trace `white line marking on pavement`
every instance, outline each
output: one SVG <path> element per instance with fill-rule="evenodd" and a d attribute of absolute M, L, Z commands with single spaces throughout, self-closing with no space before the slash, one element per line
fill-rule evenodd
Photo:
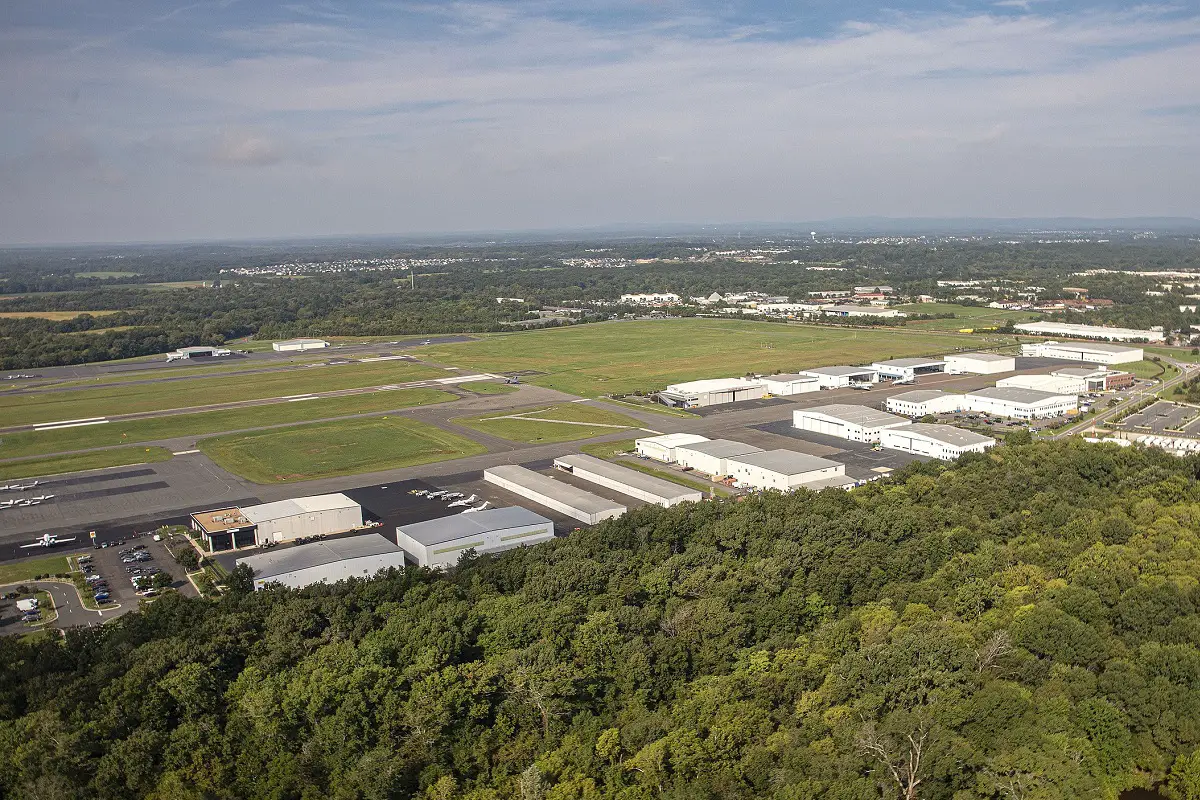
<path fill-rule="evenodd" d="M 37 432 L 50 431 L 76 427 L 106 424 L 110 421 L 106 419 L 97 419 L 92 421 L 87 421 L 68 423 L 57 423 L 48 425 L 36 426 L 33 431 Z"/>
<path fill-rule="evenodd" d="M 201 452 L 197 449 L 192 449 L 188 450 L 181 451 L 173 452 L 172 455 L 177 456 L 192 454 L 195 454 Z"/>

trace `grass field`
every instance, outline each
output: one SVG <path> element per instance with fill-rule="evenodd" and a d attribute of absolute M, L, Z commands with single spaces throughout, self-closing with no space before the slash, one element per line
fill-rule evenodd
<path fill-rule="evenodd" d="M 140 273 L 125 271 L 87 271 L 74 273 L 76 278 L 114 278 L 135 277 Z"/>
<path fill-rule="evenodd" d="M 38 575 L 68 573 L 70 569 L 66 556 L 52 556 L 23 561 L 7 562 L 0 564 L 0 584 L 15 583 L 31 580 Z"/>
<path fill-rule="evenodd" d="M 0 479 L 39 477 L 80 471 L 143 463 L 151 463 L 169 460 L 172 456 L 171 452 L 161 447 L 127 447 L 80 454 L 23 460 L 14 462 L 0 463 Z"/>
<path fill-rule="evenodd" d="M 1176 369 L 1165 362 L 1157 362 L 1146 360 L 1137 362 L 1115 365 L 1113 369 L 1130 372 L 1139 378 L 1167 380 L 1179 373 Z"/>
<path fill-rule="evenodd" d="M 284 396 L 403 382 L 443 376 L 443 371 L 402 361 L 389 361 L 380 363 L 313 367 L 309 369 L 255 375 L 242 379 L 235 377 L 211 377 L 179 383 L 165 383 L 0 396 L 0 426 L 9 426 L 98 417 L 116 413 L 133 413 Z"/>
<path fill-rule="evenodd" d="M 475 382 L 461 384 L 459 388 L 482 395 L 497 395 L 510 394 L 518 391 L 518 387 L 513 385 L 498 383 L 487 381 L 477 381 Z"/>
<path fill-rule="evenodd" d="M 711 491 L 720 494 L 729 494 L 723 488 L 714 483 L 687 478 L 673 471 L 656 469 L 643 464 L 630 461 L 617 461 L 620 466 L 693 489 L 704 492 L 707 496 Z"/>
<path fill-rule="evenodd" d="M 714 319 L 683 319 L 675 320 L 599 323 L 491 336 L 474 342 L 435 346 L 422 350 L 422 356 L 449 364 L 491 372 L 534 370 L 548 373 L 523 379 L 530 383 L 584 396 L 659 390 L 672 383 L 703 378 L 737 376 L 752 371 L 770 373 L 779 370 L 789 373 L 805 367 L 871 362 L 882 358 L 939 354 L 979 346 L 979 338 L 968 335 L 899 329 L 851 329 L 828 326 L 790 325 Z"/>
<path fill-rule="evenodd" d="M 53 388 L 96 387 L 141 381 L 180 377 L 199 378 L 266 370 L 255 374 L 270 374 L 270 372 L 284 372 L 299 365 L 318 364 L 326 360 L 321 357 L 308 357 L 269 362 L 244 360 L 197 362 L 194 366 L 180 367 L 165 367 L 150 371 L 140 370 L 102 375 L 93 378 L 71 379 L 53 383 Z M 161 355 L 157 360 L 162 361 Z"/>
<path fill-rule="evenodd" d="M 45 311 L 23 312 L 0 312 L 0 318 L 18 319 L 25 318 L 37 318 L 55 321 L 61 321 L 73 319 L 84 314 L 99 317 L 119 313 L 119 310 L 90 310 L 88 311 Z"/>
<path fill-rule="evenodd" d="M 945 303 L 923 303 L 896 306 L 895 309 L 911 314 L 938 314 L 951 313 L 955 314 L 955 319 L 914 320 L 906 322 L 906 329 L 945 330 L 954 331 L 971 328 L 1000 327 L 1010 320 L 1016 323 L 1041 319 L 1042 315 L 1035 312 L 1012 311 L 1001 309 Z"/>
<path fill-rule="evenodd" d="M 631 438 L 615 441 L 585 444 L 579 448 L 583 453 L 607 460 L 615 457 L 620 454 L 635 451 L 635 439 Z"/>
<path fill-rule="evenodd" d="M 411 466 L 485 453 L 486 448 L 473 441 L 414 420 L 372 418 L 298 426 L 281 430 L 229 435 L 202 440 L 198 447 L 225 469 L 257 483 L 283 483 Z"/>
<path fill-rule="evenodd" d="M 201 412 L 144 420 L 38 432 L 28 431 L 8 434 L 0 438 L 0 458 L 12 458 L 160 440 L 179 437 L 221 433 L 282 424 L 312 422 L 339 416 L 395 410 L 415 406 L 453 401 L 457 397 L 441 390 L 417 388 L 357 395 L 339 398 L 322 398 L 300 402 L 285 402 L 232 410 Z"/>
<path fill-rule="evenodd" d="M 535 443 L 545 443 L 570 441 L 619 432 L 624 429 L 641 427 L 639 421 L 618 413 L 580 403 L 568 403 L 517 412 L 521 418 L 514 418 L 505 412 L 495 412 L 481 416 L 456 418 L 454 422 L 488 434 L 512 441 Z M 584 424 L 563 424 L 568 423 L 588 423 Z"/>

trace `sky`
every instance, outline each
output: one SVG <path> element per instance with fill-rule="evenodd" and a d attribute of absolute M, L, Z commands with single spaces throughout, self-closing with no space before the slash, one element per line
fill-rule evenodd
<path fill-rule="evenodd" d="M 1200 2 L 1141 4 L 1044 0 L 900 0 L 885 6 L 850 0 L 547 0 L 448 2 L 171 2 L 139 0 L 8 0 L 0 5 L 0 244 L 179 240 L 548 229 L 629 224 L 788 222 L 872 215 L 909 217 L 1200 216 Z"/>

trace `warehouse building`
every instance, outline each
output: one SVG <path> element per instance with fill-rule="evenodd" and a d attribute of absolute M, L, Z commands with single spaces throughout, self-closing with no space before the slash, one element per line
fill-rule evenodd
<path fill-rule="evenodd" d="M 871 368 L 839 365 L 813 368 L 799 371 L 798 375 L 817 378 L 820 389 L 830 389 L 847 388 L 851 386 L 869 386 L 878 380 L 877 374 Z"/>
<path fill-rule="evenodd" d="M 521 466 L 511 465 L 502 465 L 484 470 L 483 477 L 485 481 L 553 510 L 588 524 L 593 524 L 622 515 L 628 510 L 625 506 Z"/>
<path fill-rule="evenodd" d="M 877 442 L 883 429 L 911 424 L 909 420 L 868 407 L 848 404 L 832 404 L 794 411 L 793 417 L 794 427 L 799 429 L 859 442 Z"/>
<path fill-rule="evenodd" d="M 339 493 L 297 498 L 241 508 L 242 515 L 257 527 L 256 542 L 261 545 L 268 542 L 279 543 L 299 538 L 343 532 L 363 527 L 362 509 L 359 505 L 344 494 Z"/>
<path fill-rule="evenodd" d="M 879 378 L 905 382 L 913 381 L 918 376 L 946 372 L 946 362 L 940 359 L 918 358 L 900 358 L 876 362 L 871 365 L 871 369 L 875 370 Z"/>
<path fill-rule="evenodd" d="M 232 355 L 232 351 L 228 349 L 206 346 L 193 346 L 180 348 L 168 354 L 166 359 L 168 362 L 178 360 L 202 359 Z"/>
<path fill-rule="evenodd" d="M 1087 385 L 1086 390 L 1090 392 L 1108 391 L 1126 388 L 1133 384 L 1135 377 L 1132 373 L 1107 369 L 1104 365 L 1096 367 L 1071 367 L 1054 370 L 1050 374 L 1054 376 L 1065 376 L 1083 379 Z"/>
<path fill-rule="evenodd" d="M 262 553 L 237 560 L 237 566 L 247 565 L 254 572 L 254 589 L 259 590 L 275 582 L 295 589 L 318 583 L 330 584 L 353 577 L 368 578 L 385 569 L 404 567 L 404 550 L 376 532 L 362 535 L 306 544 Z"/>
<path fill-rule="evenodd" d="M 945 356 L 946 372 L 950 374 L 991 374 L 1016 371 L 1015 357 L 984 352 L 952 354 Z"/>
<path fill-rule="evenodd" d="M 679 447 L 676 451 L 677 460 L 680 465 L 711 476 L 729 475 L 728 458 L 762 452 L 762 448 L 726 439 L 718 439 Z"/>
<path fill-rule="evenodd" d="M 679 447 L 708 441 L 707 437 L 694 434 L 680 433 L 674 433 L 638 439 L 635 442 L 635 450 L 638 455 L 667 463 L 673 463 L 677 461 L 677 451 Z"/>
<path fill-rule="evenodd" d="M 822 305 L 819 312 L 824 316 L 843 317 L 869 317 L 892 318 L 902 318 L 908 316 L 904 313 L 893 309 L 871 306 L 838 304 L 840 305 Z"/>
<path fill-rule="evenodd" d="M 995 440 L 986 436 L 949 425 L 914 423 L 908 426 L 883 431 L 881 443 L 885 449 L 891 449 L 936 458 L 942 460 L 953 460 L 968 452 L 982 452 L 996 444 Z"/>
<path fill-rule="evenodd" d="M 764 384 L 768 394 L 776 396 L 789 396 L 818 391 L 821 387 L 819 379 L 810 375 L 796 374 L 777 374 L 777 375 L 762 376 L 761 380 Z"/>
<path fill-rule="evenodd" d="M 1029 389 L 1010 387 L 992 387 L 975 391 L 964 395 L 964 410 L 1020 419 L 1037 419 L 1063 415 L 1078 408 L 1078 398 L 1074 395 L 1060 395 Z"/>
<path fill-rule="evenodd" d="M 190 527 L 199 534 L 210 552 L 218 552 L 256 545 L 256 526 L 249 521 L 238 508 L 229 508 L 197 512 L 190 515 Z"/>
<path fill-rule="evenodd" d="M 474 549 L 477 554 L 502 551 L 516 547 L 548 541 L 554 538 L 554 527 L 552 521 L 522 507 L 505 507 L 470 513 L 465 513 L 402 526 L 396 528 L 397 543 L 410 558 L 422 567 L 441 567 L 455 564 L 466 550 Z"/>
<path fill-rule="evenodd" d="M 1046 342 L 1022 344 L 1022 356 L 1039 357 L 1109 365 L 1141 361 L 1144 357 L 1144 348 L 1123 345 L 1094 342 L 1064 342 L 1046 341 Z"/>
<path fill-rule="evenodd" d="M 303 351 L 315 349 L 320 349 L 329 347 L 330 343 L 324 340 L 308 338 L 299 338 L 290 340 L 273 342 L 272 346 L 275 351 L 280 352 Z"/>
<path fill-rule="evenodd" d="M 686 408 L 698 408 L 747 400 L 759 399 L 765 396 L 766 388 L 761 380 L 742 378 L 721 378 L 700 380 L 670 385 L 663 391 L 658 393 L 658 398 L 664 405 Z"/>
<path fill-rule="evenodd" d="M 886 402 L 887 411 L 909 417 L 920 417 L 930 414 L 952 413 L 962 411 L 964 396 L 939 390 L 914 390 L 889 397 Z"/>
<path fill-rule="evenodd" d="M 1111 341 L 1152 342 L 1163 342 L 1166 338 L 1162 331 L 1143 330 L 1045 321 L 1015 324 L 1013 329 L 1021 333 L 1040 335 L 1064 336 Z"/>
<path fill-rule="evenodd" d="M 649 475 L 588 455 L 570 455 L 557 458 L 553 462 L 555 467 L 586 481 L 652 504 L 667 508 L 683 502 L 698 502 L 704 499 L 703 492 Z"/>
<path fill-rule="evenodd" d="M 1087 392 L 1088 382 L 1086 378 L 1076 376 L 1045 374 L 1035 375 L 1018 375 L 998 380 L 995 386 L 1004 388 L 1011 387 L 1022 388 L 1064 395 L 1076 395 Z"/>
<path fill-rule="evenodd" d="M 739 484 L 764 490 L 771 489 L 787 492 L 805 485 L 833 478 L 846 478 L 844 464 L 818 457 L 789 450 L 777 449 L 728 458 L 729 473 Z"/>

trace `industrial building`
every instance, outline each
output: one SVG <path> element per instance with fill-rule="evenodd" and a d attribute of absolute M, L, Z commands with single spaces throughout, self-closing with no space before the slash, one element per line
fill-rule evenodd
<path fill-rule="evenodd" d="M 588 455 L 567 455 L 554 459 L 554 467 L 584 480 L 634 498 L 666 508 L 685 502 L 698 502 L 704 499 L 703 492 L 649 475 Z"/>
<path fill-rule="evenodd" d="M 848 404 L 832 404 L 793 411 L 794 428 L 861 442 L 879 442 L 881 430 L 910 424 L 909 420 L 868 407 Z"/>
<path fill-rule="evenodd" d="M 193 346 L 180 348 L 167 354 L 166 361 L 212 358 L 232 355 L 232 351 L 228 349 L 206 346 Z"/>
<path fill-rule="evenodd" d="M 762 380 L 742 378 L 721 378 L 700 380 L 671 385 L 657 395 L 659 399 L 664 405 L 686 408 L 699 408 L 708 406 L 762 398 L 766 393 L 766 388 Z"/>
<path fill-rule="evenodd" d="M 301 351 L 326 348 L 330 346 L 330 343 L 324 340 L 308 338 L 299 338 L 290 340 L 273 342 L 272 346 L 274 351 L 280 352 Z"/>
<path fill-rule="evenodd" d="M 1104 365 L 1096 367 L 1070 367 L 1054 370 L 1050 374 L 1054 376 L 1065 376 L 1083 379 L 1086 383 L 1086 391 L 1092 392 L 1107 391 L 1127 388 L 1133 384 L 1135 377 L 1132 373 L 1107 369 Z"/>
<path fill-rule="evenodd" d="M 863 386 L 869 386 L 878 380 L 877 374 L 871 368 L 838 365 L 813 368 L 799 371 L 797 375 L 816 378 L 820 389 L 832 389 L 845 388 L 856 385 Z"/>
<path fill-rule="evenodd" d="M 1064 395 L 1077 395 L 1088 391 L 1088 381 L 1083 377 L 1064 375 L 1042 374 L 1034 375 L 1018 375 L 998 380 L 995 386 L 1005 388 L 1012 387 L 1030 389 L 1045 392 Z"/>
<path fill-rule="evenodd" d="M 772 489 L 786 492 L 814 482 L 846 477 L 844 464 L 818 457 L 789 450 L 776 449 L 727 458 L 729 473 L 739 484 L 765 490 Z"/>
<path fill-rule="evenodd" d="M 362 510 L 360 505 L 342 493 L 297 498 L 241 508 L 242 515 L 257 528 L 256 540 L 259 545 L 269 542 L 278 543 L 300 538 L 349 531 L 363 526 Z"/>
<path fill-rule="evenodd" d="M 707 437 L 694 434 L 680 433 L 673 433 L 643 438 L 635 440 L 635 450 L 638 455 L 667 463 L 673 463 L 678 460 L 677 451 L 679 447 L 708 441 Z"/>
<path fill-rule="evenodd" d="M 887 429 L 882 433 L 881 444 L 885 448 L 936 458 L 942 460 L 953 460 L 968 452 L 981 452 L 995 445 L 995 440 L 986 436 L 945 424 L 934 424 L 915 423 L 901 428 Z"/>
<path fill-rule="evenodd" d="M 1165 342 L 1165 334 L 1161 331 L 1145 330 L 1044 321 L 1015 324 L 1013 329 L 1021 333 L 1056 336 L 1068 336 L 1109 341 L 1158 342 Z"/>
<path fill-rule="evenodd" d="M 409 557 L 422 567 L 437 567 L 455 564 L 466 550 L 474 549 L 477 554 L 489 553 L 547 541 L 554 538 L 554 527 L 552 521 L 522 507 L 505 507 L 470 513 L 463 513 L 395 528 L 397 543 Z"/>
<path fill-rule="evenodd" d="M 210 552 L 218 552 L 256 545 L 256 526 L 245 517 L 240 509 L 231 507 L 222 509 L 197 512 L 190 515 L 190 527 L 199 534 Z"/>
<path fill-rule="evenodd" d="M 907 382 L 913 381 L 918 375 L 941 373 L 946 370 L 946 362 L 938 358 L 918 358 L 906 358 L 892 359 L 873 363 L 871 367 L 877 374 L 880 379 L 888 379 L 896 381 Z"/>
<path fill-rule="evenodd" d="M 910 417 L 920 417 L 930 414 L 952 413 L 962 411 L 964 396 L 939 390 L 914 390 L 889 397 L 886 402 L 887 411 L 892 413 Z"/>
<path fill-rule="evenodd" d="M 726 439 L 717 439 L 709 441 L 678 447 L 676 451 L 676 460 L 682 466 L 713 476 L 729 475 L 728 458 L 762 452 L 762 448 Z"/>
<path fill-rule="evenodd" d="M 948 355 L 944 357 L 946 364 L 946 372 L 950 374 L 991 374 L 1015 371 L 1015 356 L 1009 356 L 984 352 L 973 352 Z"/>
<path fill-rule="evenodd" d="M 767 393 L 776 396 L 788 396 L 818 391 L 821 387 L 819 379 L 811 375 L 795 374 L 776 374 L 762 377 Z"/>
<path fill-rule="evenodd" d="M 1039 357 L 1109 365 L 1142 361 L 1144 357 L 1144 348 L 1125 345 L 1109 344 L 1094 342 L 1067 342 L 1045 341 L 1047 342 L 1022 344 L 1022 356 Z"/>
<path fill-rule="evenodd" d="M 306 544 L 275 550 L 238 559 L 237 566 L 247 565 L 254 573 L 254 589 L 259 590 L 275 582 L 295 589 L 318 583 L 333 583 L 353 577 L 368 578 L 385 569 L 404 567 L 404 550 L 376 532 L 362 535 Z"/>
<path fill-rule="evenodd" d="M 1029 389 L 1010 387 L 992 387 L 978 390 L 964 395 L 964 410 L 1020 419 L 1035 419 L 1059 416 L 1078 409 L 1078 398 L 1074 395 L 1060 395 Z"/>
<path fill-rule="evenodd" d="M 820 309 L 821 315 L 839 317 L 861 317 L 865 316 L 887 318 L 902 318 L 908 316 L 904 313 L 893 309 L 871 306 L 849 305 L 823 305 Z"/>
<path fill-rule="evenodd" d="M 502 465 L 484 470 L 483 477 L 485 481 L 553 510 L 588 524 L 596 524 L 604 520 L 620 516 L 628 510 L 625 506 L 521 466 L 511 465 Z"/>

